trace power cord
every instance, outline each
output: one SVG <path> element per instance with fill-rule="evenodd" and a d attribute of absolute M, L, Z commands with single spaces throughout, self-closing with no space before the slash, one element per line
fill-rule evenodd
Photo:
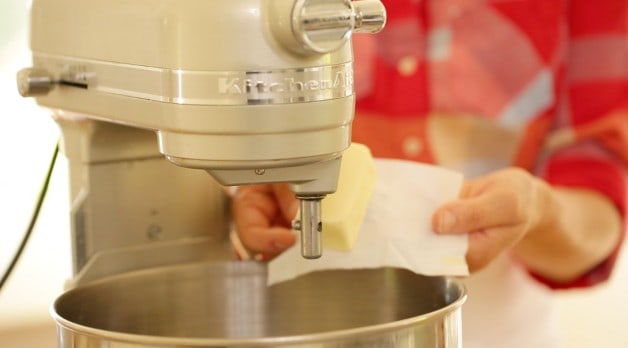
<path fill-rule="evenodd" d="M 3 289 L 6 282 L 12 273 L 23 252 L 36 224 L 43 202 L 46 195 L 53 170 L 55 165 L 59 150 L 59 144 L 57 143 L 54 150 L 48 169 L 45 179 L 39 193 L 37 202 L 31 217 L 30 222 L 27 228 L 20 244 L 14 256 L 0 281 L 0 291 Z"/>

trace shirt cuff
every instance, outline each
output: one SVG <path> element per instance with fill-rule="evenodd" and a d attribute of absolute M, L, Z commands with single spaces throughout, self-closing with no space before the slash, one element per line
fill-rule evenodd
<path fill-rule="evenodd" d="M 547 163 L 544 175 L 547 182 L 553 186 L 587 188 L 598 192 L 609 198 L 617 208 L 622 220 L 623 231 L 620 239 L 612 252 L 606 259 L 586 273 L 568 283 L 556 283 L 530 271 L 531 276 L 552 289 L 568 289 L 589 287 L 608 280 L 615 266 L 619 252 L 625 238 L 626 194 L 626 177 L 621 165 L 608 158 L 585 158 L 556 155 Z"/>

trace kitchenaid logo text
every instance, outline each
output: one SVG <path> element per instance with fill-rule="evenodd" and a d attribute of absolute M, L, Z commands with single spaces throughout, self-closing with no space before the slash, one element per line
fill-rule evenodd
<path fill-rule="evenodd" d="M 272 74 L 254 74 L 262 76 L 255 77 L 253 76 L 245 78 L 235 77 L 223 77 L 218 80 L 219 94 L 236 95 L 248 94 L 250 98 L 258 95 L 281 94 L 295 94 L 313 92 L 320 92 L 338 90 L 352 90 L 353 84 L 353 75 L 351 70 L 342 69 L 344 70 L 325 75 L 332 75 L 325 78 L 300 78 L 292 76 L 282 78 L 274 80 Z"/>

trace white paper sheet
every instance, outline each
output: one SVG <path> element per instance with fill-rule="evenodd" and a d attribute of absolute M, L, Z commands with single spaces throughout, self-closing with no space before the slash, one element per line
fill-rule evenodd
<path fill-rule="evenodd" d="M 321 258 L 313 260 L 303 259 L 300 254 L 300 240 L 291 248 L 269 262 L 268 277 L 268 285 L 288 280 L 310 272 L 328 269 L 350 269 L 392 267 L 404 268 L 419 274 L 430 275 L 467 276 L 469 271 L 464 257 L 467 249 L 467 235 L 436 235 L 431 228 L 431 218 L 435 210 L 444 203 L 457 197 L 464 177 L 459 173 L 434 166 L 407 161 L 387 159 L 376 159 L 377 181 L 366 216 L 353 249 L 347 252 L 325 248 Z"/>

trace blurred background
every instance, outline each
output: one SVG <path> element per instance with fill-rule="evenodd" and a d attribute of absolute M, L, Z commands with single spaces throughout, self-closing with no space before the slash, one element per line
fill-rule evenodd
<path fill-rule="evenodd" d="M 0 5 L 0 101 L 3 124 L 1 128 L 0 145 L 3 154 L 0 169 L 0 272 L 3 274 L 18 246 L 32 214 L 59 132 L 47 111 L 38 108 L 32 100 L 21 98 L 16 90 L 15 75 L 17 70 L 30 64 L 27 26 L 29 1 L 19 0 L 1 0 Z M 13 274 L 0 294 L 0 347 L 55 347 L 55 331 L 47 310 L 54 299 L 63 289 L 65 280 L 71 275 L 69 238 L 67 170 L 64 160 L 62 155 L 54 172 L 49 192 L 30 242 Z"/>
<path fill-rule="evenodd" d="M 30 0 L 1 0 L 0 5 L 0 99 L 2 126 L 0 130 L 0 148 L 3 154 L 0 169 L 0 275 L 4 272 L 15 252 L 26 229 L 41 187 L 59 132 L 48 112 L 37 107 L 33 100 L 21 98 L 17 93 L 15 75 L 18 70 L 30 65 L 27 22 Z M 56 348 L 56 336 L 54 324 L 49 314 L 49 308 L 56 297 L 63 291 L 65 282 L 71 275 L 67 171 L 65 159 L 60 155 L 52 176 L 49 191 L 31 239 L 13 274 L 0 294 L 0 346 L 18 348 L 25 347 Z M 628 347 L 628 331 L 626 327 L 628 308 L 628 256 L 622 256 L 610 282 L 595 289 L 561 292 L 556 294 L 561 316 L 561 328 L 566 348 L 587 348 L 594 347 L 613 348 Z"/>

